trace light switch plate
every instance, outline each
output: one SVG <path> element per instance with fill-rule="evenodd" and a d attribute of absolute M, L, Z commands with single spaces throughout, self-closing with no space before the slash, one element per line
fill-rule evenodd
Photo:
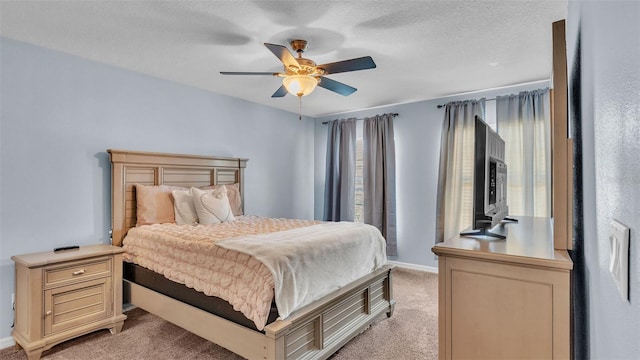
<path fill-rule="evenodd" d="M 628 265 L 629 243 L 630 231 L 628 227 L 614 219 L 611 223 L 609 235 L 610 249 L 610 264 L 609 269 L 614 279 L 620 294 L 622 298 L 626 301 L 628 300 Z"/>

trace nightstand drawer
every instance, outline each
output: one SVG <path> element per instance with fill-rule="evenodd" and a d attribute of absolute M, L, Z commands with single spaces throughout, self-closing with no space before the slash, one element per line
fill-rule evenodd
<path fill-rule="evenodd" d="M 45 287 L 57 286 L 76 281 L 100 277 L 110 276 L 111 270 L 111 257 L 103 257 L 84 261 L 70 262 L 66 263 L 62 266 L 49 266 L 45 267 L 44 282 Z"/>
<path fill-rule="evenodd" d="M 111 316 L 112 310 L 109 296 L 111 293 L 111 278 L 102 278 L 98 279 L 46 290 L 44 294 L 44 337 L 53 334 L 72 328 L 75 328 Z"/>

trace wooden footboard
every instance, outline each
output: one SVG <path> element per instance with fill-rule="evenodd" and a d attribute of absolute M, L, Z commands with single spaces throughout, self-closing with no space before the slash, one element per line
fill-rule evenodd
<path fill-rule="evenodd" d="M 266 326 L 264 334 L 244 327 L 131 282 L 125 280 L 124 287 L 129 302 L 139 307 L 248 359 L 257 360 L 326 359 L 354 337 L 363 331 L 383 314 L 392 315 L 395 304 L 393 297 L 392 280 L 393 267 L 388 265 L 295 312 L 285 320 L 278 320 Z"/>

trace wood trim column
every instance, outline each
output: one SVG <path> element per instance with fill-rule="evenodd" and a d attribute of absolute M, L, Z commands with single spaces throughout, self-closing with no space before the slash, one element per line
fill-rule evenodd
<path fill-rule="evenodd" d="M 554 220 L 554 248 L 560 250 L 572 249 L 573 205 L 573 142 L 569 139 L 568 116 L 568 92 L 565 20 L 552 23 L 553 43 L 553 86 L 551 106 L 552 108 L 551 123 L 552 159 L 552 216 Z"/>

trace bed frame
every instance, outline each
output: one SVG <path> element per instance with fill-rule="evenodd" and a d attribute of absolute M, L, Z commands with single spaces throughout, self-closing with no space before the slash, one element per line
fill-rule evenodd
<path fill-rule="evenodd" d="M 294 312 L 285 320 L 278 320 L 267 325 L 262 333 L 242 326 L 129 281 L 124 281 L 125 300 L 141 308 L 248 359 L 265 360 L 314 359 L 326 359 L 354 337 L 366 329 L 383 314 L 392 316 L 395 305 L 392 288 L 393 267 L 387 265 L 305 307 Z M 136 224 L 136 209 L 134 184 L 158 185 L 199 186 L 239 183 L 244 205 L 244 170 L 248 160 L 239 158 L 198 156 L 115 150 L 109 150 L 112 166 L 112 243 L 120 247 L 126 232 Z"/>

